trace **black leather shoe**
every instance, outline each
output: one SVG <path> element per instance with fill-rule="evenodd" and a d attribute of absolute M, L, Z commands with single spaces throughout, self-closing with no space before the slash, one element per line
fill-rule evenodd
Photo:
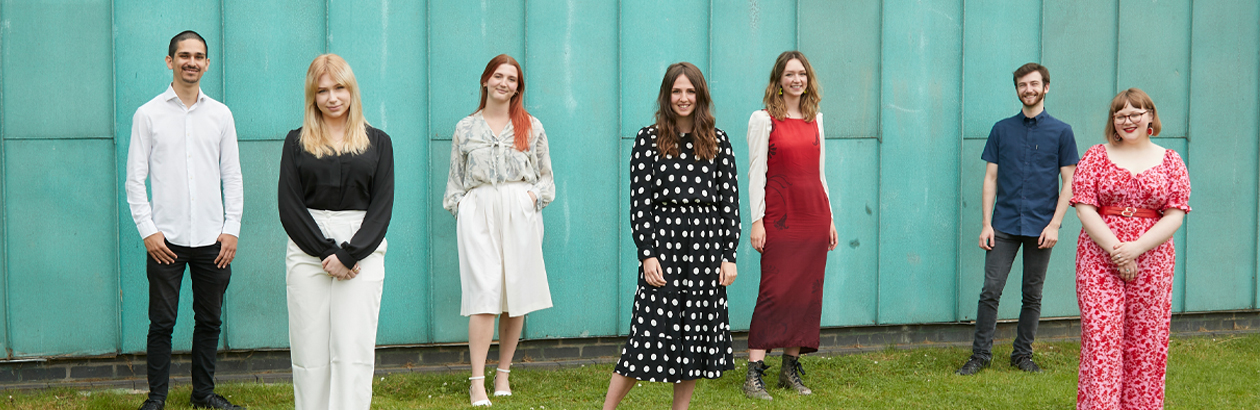
<path fill-rule="evenodd" d="M 1030 356 L 1021 356 L 1019 357 L 1012 358 L 1011 365 L 1023 371 L 1031 373 L 1039 373 L 1043 370 L 1032 360 Z"/>
<path fill-rule="evenodd" d="M 955 373 L 964 376 L 974 375 L 984 368 L 990 366 L 990 361 L 973 356 Z"/>
<path fill-rule="evenodd" d="M 210 396 L 200 399 L 194 397 L 190 398 L 190 403 L 194 409 L 212 409 L 235 410 L 245 410 L 245 407 L 234 405 L 222 396 L 217 394 L 212 393 Z"/>
<path fill-rule="evenodd" d="M 147 399 L 140 407 L 139 410 L 164 410 L 164 402 L 151 399 Z"/>

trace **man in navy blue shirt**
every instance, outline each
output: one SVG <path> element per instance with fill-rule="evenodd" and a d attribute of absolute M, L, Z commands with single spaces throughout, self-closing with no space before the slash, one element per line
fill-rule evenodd
<path fill-rule="evenodd" d="M 983 223 L 978 245 L 986 251 L 984 284 L 979 300 L 972 357 L 956 372 L 961 375 L 975 374 L 989 365 L 1000 297 L 1018 249 L 1024 247 L 1022 293 L 1022 306 L 1010 364 L 1026 372 L 1041 372 L 1040 368 L 1032 361 L 1032 346 L 1040 316 L 1040 302 L 1047 265 L 1071 196 L 1071 180 L 1079 158 L 1073 132 L 1069 125 L 1050 116 L 1044 109 L 1044 98 L 1049 88 L 1050 77 L 1046 67 L 1030 62 L 1013 72 L 1017 94 L 1023 105 L 1022 112 L 994 124 L 981 156 L 987 163 L 983 185 L 982 206 Z"/>

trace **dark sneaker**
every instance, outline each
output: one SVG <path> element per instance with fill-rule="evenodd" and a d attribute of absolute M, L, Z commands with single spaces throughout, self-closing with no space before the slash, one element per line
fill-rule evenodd
<path fill-rule="evenodd" d="M 139 410 L 164 410 L 164 403 L 165 402 L 151 399 L 147 399 L 140 407 Z"/>
<path fill-rule="evenodd" d="M 805 374 L 803 367 L 799 361 L 799 357 L 796 357 L 784 354 L 779 379 L 779 387 L 785 388 L 793 390 L 802 395 L 809 395 L 813 393 L 803 382 L 800 376 Z"/>
<path fill-rule="evenodd" d="M 763 377 L 765 370 L 769 368 L 763 361 L 756 361 L 754 362 L 749 362 L 745 382 L 742 387 L 744 394 L 749 398 L 765 400 L 772 400 L 772 398 L 768 393 L 765 388 Z"/>
<path fill-rule="evenodd" d="M 1011 365 L 1023 371 L 1031 373 L 1039 373 L 1043 370 L 1032 360 L 1030 356 L 1019 356 L 1021 357 L 1012 358 Z"/>
<path fill-rule="evenodd" d="M 194 397 L 189 399 L 193 409 L 212 409 L 235 410 L 245 410 L 245 407 L 233 405 L 227 399 L 220 395 L 212 393 L 210 396 L 200 399 Z"/>
<path fill-rule="evenodd" d="M 984 368 L 990 366 L 990 361 L 985 359 L 979 358 L 973 356 L 955 373 L 964 376 L 974 375 Z"/>

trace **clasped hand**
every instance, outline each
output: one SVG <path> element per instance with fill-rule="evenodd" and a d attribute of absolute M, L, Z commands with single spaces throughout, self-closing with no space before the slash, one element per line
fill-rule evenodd
<path fill-rule="evenodd" d="M 658 259 L 654 257 L 642 261 L 643 272 L 645 281 L 650 285 L 656 287 L 661 287 L 667 284 L 663 276 L 663 272 Z M 723 286 L 728 286 L 733 283 L 737 276 L 737 268 L 735 263 L 723 261 L 719 269 L 720 283 Z"/>
<path fill-rule="evenodd" d="M 327 256 L 322 262 L 323 269 L 331 276 L 340 280 L 349 280 L 355 278 L 360 272 L 360 266 L 356 263 L 354 268 L 352 269 L 345 267 L 335 254 Z"/>
<path fill-rule="evenodd" d="M 1127 282 L 1135 280 L 1139 271 L 1136 263 L 1136 259 L 1141 253 L 1132 242 L 1123 242 L 1113 246 L 1110 256 L 1112 262 L 1116 265 L 1120 278 Z"/>

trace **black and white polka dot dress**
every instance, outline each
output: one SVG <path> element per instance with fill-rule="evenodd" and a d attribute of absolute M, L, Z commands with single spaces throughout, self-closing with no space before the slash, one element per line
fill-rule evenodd
<path fill-rule="evenodd" d="M 630 335 L 614 371 L 618 374 L 644 381 L 669 382 L 720 377 L 722 371 L 734 369 L 727 304 L 727 289 L 719 283 L 719 269 L 722 261 L 735 262 L 740 232 L 737 174 L 733 151 L 725 133 L 717 129 L 718 153 L 713 160 L 695 160 L 692 135 L 681 134 L 678 157 L 658 157 L 655 127 L 645 127 L 638 132 L 631 159 L 631 225 L 639 259 L 658 258 L 667 285 L 658 288 L 647 284 L 640 265 L 638 287 L 634 299 Z"/>

